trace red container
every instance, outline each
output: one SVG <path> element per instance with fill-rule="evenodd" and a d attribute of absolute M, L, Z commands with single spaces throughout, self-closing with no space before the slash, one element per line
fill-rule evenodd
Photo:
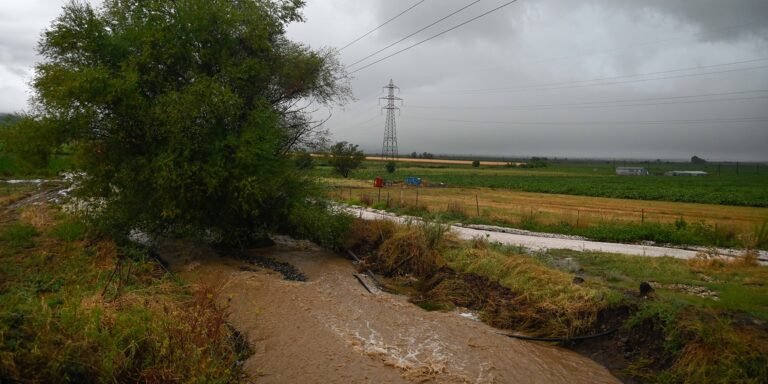
<path fill-rule="evenodd" d="M 374 187 L 378 188 L 382 188 L 383 186 L 383 179 L 380 177 L 376 177 L 374 180 Z"/>

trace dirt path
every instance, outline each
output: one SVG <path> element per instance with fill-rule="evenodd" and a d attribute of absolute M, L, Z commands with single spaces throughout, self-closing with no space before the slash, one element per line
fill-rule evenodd
<path fill-rule="evenodd" d="M 477 237 L 487 237 L 490 241 L 519 246 L 534 250 L 563 249 L 600 252 L 649 257 L 661 257 L 666 256 L 683 259 L 689 259 L 693 258 L 706 249 L 686 249 L 658 246 L 601 242 L 573 238 L 569 236 L 558 237 L 551 234 L 538 234 L 534 233 L 526 234 L 509 232 L 526 232 L 517 230 L 507 230 L 503 228 L 477 225 L 471 227 L 453 225 L 450 230 L 461 238 L 467 240 Z M 383 211 L 357 207 L 345 208 L 350 214 L 369 220 L 389 220 L 400 222 L 415 219 L 399 217 Z M 744 253 L 741 249 L 714 249 L 718 255 L 725 257 L 738 257 Z M 764 265 L 768 265 L 768 252 L 759 250 L 758 255 L 759 262 Z"/>
<path fill-rule="evenodd" d="M 249 262 L 219 258 L 205 246 L 165 242 L 159 248 L 160 253 L 184 278 L 218 287 L 217 300 L 228 307 L 233 325 L 246 335 L 256 352 L 244 365 L 259 383 L 609 383 L 619 382 L 605 368 L 586 358 L 565 349 L 507 338 L 483 323 L 462 317 L 458 313 L 427 312 L 407 302 L 404 297 L 385 294 L 370 294 L 353 278 L 354 269 L 349 261 L 308 245 L 285 244 L 249 253 L 258 257 L 268 257 L 293 264 L 309 278 L 307 282 L 287 281 L 274 272 L 255 269 Z"/>

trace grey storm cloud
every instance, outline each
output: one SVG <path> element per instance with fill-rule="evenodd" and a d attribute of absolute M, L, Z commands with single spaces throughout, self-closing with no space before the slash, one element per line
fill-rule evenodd
<path fill-rule="evenodd" d="M 693 155 L 722 160 L 768 160 L 768 119 L 768 111 L 768 0 L 520 0 L 500 10 L 369 67 L 363 66 L 508 2 L 504 0 L 482 0 L 446 20 L 355 66 L 350 64 L 467 5 L 475 0 L 428 0 L 338 53 L 352 76 L 351 84 L 357 100 L 341 108 L 320 109 L 318 119 L 333 115 L 327 124 L 335 140 L 353 141 L 372 153 L 380 150 L 385 120 L 380 110 L 381 87 L 391 79 L 401 88 L 404 105 L 397 119 L 400 150 L 452 154 L 629 158 L 688 158 Z M 64 3 L 60 0 L 4 0 L 0 6 L 0 112 L 24 109 L 35 56 L 36 40 Z M 314 47 L 342 47 L 420 0 L 307 0 L 306 22 L 288 26 L 289 37 Z"/>

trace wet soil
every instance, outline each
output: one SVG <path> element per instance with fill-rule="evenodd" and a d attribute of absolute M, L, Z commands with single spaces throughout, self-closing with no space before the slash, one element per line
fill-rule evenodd
<path fill-rule="evenodd" d="M 286 244 L 247 252 L 249 258 L 269 259 L 294 266 L 307 278 L 306 282 L 285 280 L 283 274 L 239 259 L 222 257 L 206 246 L 176 241 L 164 241 L 157 250 L 172 269 L 191 281 L 217 287 L 216 301 L 228 309 L 230 322 L 249 340 L 254 354 L 243 365 L 256 382 L 273 383 L 523 383 L 618 383 L 617 379 L 604 367 L 572 351 L 544 344 L 512 339 L 500 334 L 498 330 L 480 322 L 460 316 L 458 312 L 428 312 L 408 302 L 406 297 L 384 293 L 370 294 L 354 276 L 355 270 L 349 260 L 316 248 Z"/>

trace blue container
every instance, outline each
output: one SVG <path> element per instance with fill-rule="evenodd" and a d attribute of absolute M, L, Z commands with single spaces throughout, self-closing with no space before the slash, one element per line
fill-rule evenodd
<path fill-rule="evenodd" d="M 405 179 L 405 183 L 408 185 L 416 186 L 420 186 L 422 182 L 421 178 L 413 177 L 408 177 L 406 178 Z"/>

